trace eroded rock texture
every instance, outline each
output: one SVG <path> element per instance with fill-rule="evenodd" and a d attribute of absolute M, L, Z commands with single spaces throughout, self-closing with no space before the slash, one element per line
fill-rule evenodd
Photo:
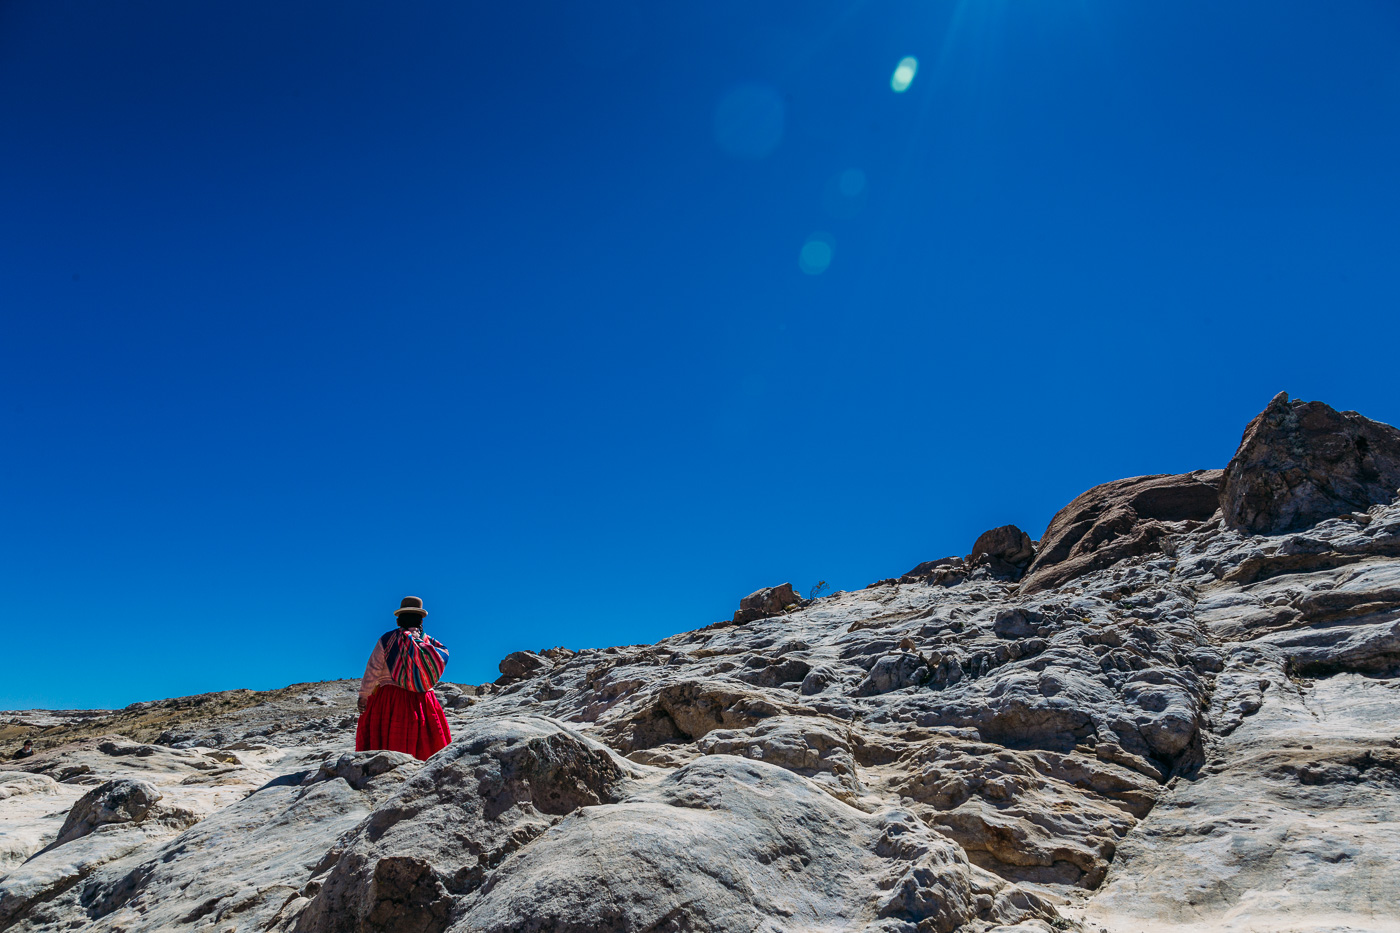
<path fill-rule="evenodd" d="M 457 740 L 425 764 L 390 752 L 353 753 L 354 681 L 216 701 L 193 697 L 105 715 L 24 713 L 45 744 L 39 755 L 0 774 L 0 928 L 22 931 L 272 931 L 310 933 L 837 931 L 899 933 L 1079 930 L 1381 931 L 1400 928 L 1394 881 L 1400 847 L 1400 517 L 1394 491 L 1302 528 L 1295 508 L 1280 535 L 1235 528 L 1220 510 L 1221 471 L 1122 480 L 1093 488 L 1058 513 L 1038 544 L 1012 525 L 984 534 L 967 558 L 941 558 L 862 590 L 807 600 L 769 589 L 746 601 L 759 615 L 681 633 L 649 646 L 512 653 L 495 685 L 439 685 Z M 1307 432 L 1292 456 L 1339 477 L 1353 461 L 1317 459 Z M 1275 400 L 1284 422 L 1316 409 Z M 1254 425 L 1232 466 L 1254 462 Z M 100 735 L 103 722 L 136 734 Z"/>

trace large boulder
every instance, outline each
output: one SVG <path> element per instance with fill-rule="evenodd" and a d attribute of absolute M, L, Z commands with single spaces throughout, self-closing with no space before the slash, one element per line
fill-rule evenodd
<path fill-rule="evenodd" d="M 1225 522 L 1231 527 L 1260 534 L 1277 534 L 1306 529 L 1321 521 L 1395 500 L 1400 483 L 1400 430 L 1350 411 L 1340 412 L 1321 402 L 1290 401 L 1286 392 L 1280 392 L 1248 426 L 1236 454 L 1227 468 L 1221 500 Z"/>
<path fill-rule="evenodd" d="M 966 563 L 971 566 L 986 566 L 994 576 L 1015 580 L 1020 578 L 1035 557 L 1035 546 L 1030 536 L 1015 525 L 1006 525 L 983 532 L 977 539 Z"/>
<path fill-rule="evenodd" d="M 760 589 L 741 599 L 739 610 L 733 615 L 733 624 L 742 624 L 780 614 L 788 607 L 801 602 L 801 598 L 793 589 L 791 583 L 784 583 L 777 586 Z"/>
<path fill-rule="evenodd" d="M 1039 549 L 1022 582 L 1023 594 L 1054 588 L 1086 573 L 1104 568 L 1121 560 L 1160 550 L 1160 542 L 1171 530 L 1165 523 L 1207 520 L 1219 509 L 1219 489 L 1224 473 L 1220 470 L 1199 470 L 1188 473 L 1133 477 L 1098 485 L 1080 495 L 1055 515 L 1040 540 Z"/>
<path fill-rule="evenodd" d="M 525 650 L 512 652 L 499 662 L 498 668 L 502 676 L 497 680 L 497 684 L 504 684 L 529 677 L 552 666 L 550 662 L 538 654 Z"/>
<path fill-rule="evenodd" d="M 61 845 L 86 835 L 101 826 L 116 823 L 139 823 L 147 818 L 163 795 L 149 782 L 137 779 L 118 779 L 105 782 L 80 798 L 71 808 L 54 844 Z"/>

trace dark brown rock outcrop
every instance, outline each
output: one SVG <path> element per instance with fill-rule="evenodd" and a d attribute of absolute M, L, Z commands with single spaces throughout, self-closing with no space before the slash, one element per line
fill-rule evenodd
<path fill-rule="evenodd" d="M 933 585 L 949 586 L 954 585 L 966 579 L 967 568 L 964 559 L 959 556 L 952 556 L 921 563 L 898 579 L 898 583 L 910 583 L 923 582 Z"/>
<path fill-rule="evenodd" d="M 1020 578 L 1035 557 L 1034 543 L 1028 534 L 1015 525 L 1006 525 L 983 532 L 977 539 L 966 563 L 971 566 L 987 566 L 994 576 L 1015 580 Z"/>
<path fill-rule="evenodd" d="M 801 598 L 793 589 L 791 583 L 784 583 L 777 586 L 760 589 L 740 600 L 740 609 L 733 615 L 733 624 L 741 624 L 779 614 L 790 606 L 801 602 Z"/>
<path fill-rule="evenodd" d="M 534 652 L 523 650 L 511 653 L 499 662 L 498 668 L 502 675 L 497 682 L 502 684 L 528 677 L 537 672 L 551 666 L 550 662 Z"/>
<path fill-rule="evenodd" d="M 1394 500 L 1400 485 L 1400 430 L 1351 411 L 1339 412 L 1322 402 L 1292 400 L 1282 391 L 1247 426 L 1241 444 L 1227 468 L 1221 503 L 1225 520 L 1230 527 L 1261 534 L 1278 534 L 1308 528 L 1323 520 Z"/>
<path fill-rule="evenodd" d="M 1023 581 L 1022 590 L 1025 594 L 1053 588 L 1085 573 L 1101 569 L 1126 558 L 1154 552 L 1168 532 L 1164 522 L 1205 521 L 1219 508 L 1219 489 L 1224 473 L 1220 470 L 1201 470 L 1183 474 L 1166 474 L 1128 478 L 1096 486 L 1080 495 L 1055 515 L 1041 539 L 1039 550 Z"/>

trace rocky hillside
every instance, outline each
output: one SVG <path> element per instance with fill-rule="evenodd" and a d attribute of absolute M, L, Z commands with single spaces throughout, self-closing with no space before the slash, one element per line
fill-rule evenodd
<path fill-rule="evenodd" d="M 981 535 L 968 555 L 932 560 L 864 589 L 804 601 L 785 584 L 747 596 L 731 620 L 645 646 L 514 653 L 493 685 L 439 687 L 457 740 L 425 764 L 396 753 L 353 753 L 354 681 L 167 701 L 110 714 L 14 713 L 3 738 L 33 735 L 42 753 L 0 773 L 0 930 L 166 930 L 427 933 L 481 931 L 806 932 L 1400 930 L 1400 432 L 1356 414 L 1279 396 L 1246 428 L 1240 448 L 1225 469 L 1127 479 L 1092 488 L 1060 510 L 1038 541 L 1011 525 Z"/>

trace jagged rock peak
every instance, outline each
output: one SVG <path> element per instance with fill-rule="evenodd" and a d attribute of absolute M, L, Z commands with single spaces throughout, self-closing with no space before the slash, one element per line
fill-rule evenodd
<path fill-rule="evenodd" d="M 1227 468 L 1221 500 L 1225 522 L 1231 527 L 1259 534 L 1277 534 L 1311 527 L 1321 521 L 1395 500 L 1400 483 L 1400 430 L 1351 411 L 1339 412 L 1320 401 L 1290 400 L 1287 392 L 1280 392 L 1246 428 L 1240 445 Z"/>

